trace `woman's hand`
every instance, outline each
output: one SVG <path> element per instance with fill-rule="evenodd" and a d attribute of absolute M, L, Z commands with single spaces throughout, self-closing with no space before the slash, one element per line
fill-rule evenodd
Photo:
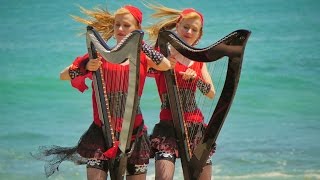
<path fill-rule="evenodd" d="M 101 59 L 101 57 L 99 57 L 95 59 L 90 59 L 86 65 L 86 70 L 93 71 L 99 70 L 98 69 L 101 65 L 102 64 Z"/>
<path fill-rule="evenodd" d="M 182 75 L 182 79 L 185 80 L 195 79 L 197 76 L 196 70 L 195 72 L 193 69 L 189 68 L 184 72 L 179 72 L 180 75 Z"/>

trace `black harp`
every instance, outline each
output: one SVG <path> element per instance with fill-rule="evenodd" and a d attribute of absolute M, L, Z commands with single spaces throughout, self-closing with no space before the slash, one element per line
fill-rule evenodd
<path fill-rule="evenodd" d="M 183 123 L 183 113 L 181 107 L 184 105 L 180 103 L 178 96 L 178 89 L 173 70 L 165 71 L 165 78 L 169 99 L 170 107 L 172 114 L 174 127 L 178 142 L 179 153 L 183 170 L 184 178 L 187 180 L 194 180 L 198 178 L 208 158 L 218 136 L 232 103 L 238 84 L 240 76 L 244 52 L 246 44 L 251 33 L 250 31 L 241 29 L 234 31 L 210 46 L 203 48 L 195 48 L 188 45 L 175 34 L 173 31 L 161 30 L 158 36 L 157 45 L 162 53 L 167 57 L 169 56 L 169 45 L 176 49 L 182 55 L 192 60 L 200 62 L 210 62 L 217 61 L 226 56 L 228 57 L 228 65 L 224 84 L 221 95 L 210 119 L 209 123 L 201 140 L 192 153 L 187 147 L 187 142 L 185 142 L 186 136 Z"/>

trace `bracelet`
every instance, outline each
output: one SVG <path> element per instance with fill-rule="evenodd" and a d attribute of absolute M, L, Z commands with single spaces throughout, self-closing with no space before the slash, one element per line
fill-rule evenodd
<path fill-rule="evenodd" d="M 203 94 L 205 95 L 208 94 L 211 88 L 211 85 L 210 84 L 205 82 L 201 79 L 199 78 L 196 83 L 196 85 L 198 88 L 202 93 Z"/>
<path fill-rule="evenodd" d="M 150 46 L 146 44 L 143 44 L 142 46 L 142 50 L 156 65 L 160 64 L 164 57 L 162 54 L 155 50 Z"/>
<path fill-rule="evenodd" d="M 69 75 L 71 79 L 73 79 L 83 74 L 81 72 L 80 69 L 81 68 L 74 68 L 73 70 L 72 66 L 70 66 L 68 72 L 69 70 Z"/>
<path fill-rule="evenodd" d="M 77 59 L 73 62 L 73 63 L 69 68 L 69 70 L 68 68 L 70 78 L 73 79 L 81 75 L 85 75 L 88 71 L 86 69 L 86 64 L 88 63 L 89 59 L 90 58 L 79 59 L 81 58 Z"/>

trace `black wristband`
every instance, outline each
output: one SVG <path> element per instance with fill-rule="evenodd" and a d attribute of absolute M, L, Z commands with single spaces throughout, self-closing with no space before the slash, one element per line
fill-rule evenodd
<path fill-rule="evenodd" d="M 71 79 L 73 79 L 77 77 L 78 76 L 82 75 L 82 74 L 79 68 L 73 69 L 69 68 L 68 72 L 69 70 L 69 75 Z"/>
<path fill-rule="evenodd" d="M 210 84 L 203 81 L 202 79 L 198 78 L 197 83 L 196 81 L 196 85 L 198 88 L 202 93 L 203 94 L 205 95 L 208 94 L 211 88 L 211 85 Z"/>
<path fill-rule="evenodd" d="M 160 64 L 164 57 L 162 54 L 155 50 L 150 46 L 146 44 L 143 44 L 142 46 L 142 50 L 156 65 Z"/>
<path fill-rule="evenodd" d="M 77 77 L 77 76 L 84 75 L 89 72 L 86 70 L 86 66 L 89 61 L 89 58 L 84 59 L 75 60 L 71 66 L 70 65 L 68 72 L 69 70 L 69 75 L 71 79 L 73 79 Z"/>

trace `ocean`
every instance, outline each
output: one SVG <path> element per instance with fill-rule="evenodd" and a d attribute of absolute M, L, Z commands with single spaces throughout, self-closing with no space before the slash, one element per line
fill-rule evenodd
<path fill-rule="evenodd" d="M 192 7 L 202 12 L 205 18 L 204 35 L 198 47 L 204 47 L 210 45 L 229 33 L 237 29 L 249 29 L 252 33 L 246 48 L 239 86 L 232 106 L 217 141 L 217 150 L 213 158 L 213 178 L 217 180 L 233 179 L 264 180 L 311 180 L 320 179 L 320 110 L 318 105 L 320 88 L 320 52 L 320 0 L 285 0 L 197 1 L 176 1 L 162 0 L 161 4 L 178 9 Z M 60 0 L 53 1 L 39 0 L 1 0 L 0 13 L 0 48 L 1 62 L 0 71 L 3 75 L 0 81 L 0 180 L 34 180 L 46 179 L 43 168 L 44 162 L 33 159 L 30 154 L 43 145 L 52 145 L 73 146 L 92 122 L 90 90 L 83 94 L 72 88 L 68 82 L 59 80 L 59 72 L 71 63 L 75 57 L 86 53 L 85 37 L 80 35 L 86 27 L 72 20 L 71 15 L 81 15 L 78 5 L 88 8 L 103 7 L 113 11 L 125 4 L 131 4 L 140 7 L 144 13 L 143 25 L 147 26 L 154 22 L 150 17 L 151 11 L 145 7 L 141 1 Z M 154 80 L 148 78 L 141 102 L 141 107 L 146 123 L 150 130 L 158 120 L 159 106 Z M 64 162 L 57 173 L 49 178 L 56 180 L 86 179 L 85 166 L 76 166 L 69 162 Z M 154 179 L 154 160 L 149 164 L 148 179 Z M 179 160 L 176 167 L 175 180 L 183 177 Z"/>

